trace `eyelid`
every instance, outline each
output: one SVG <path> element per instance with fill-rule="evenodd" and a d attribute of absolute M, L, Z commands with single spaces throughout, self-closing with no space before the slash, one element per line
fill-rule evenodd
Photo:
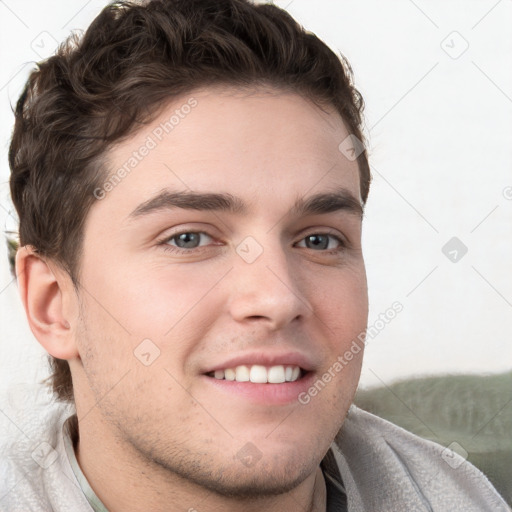
<path fill-rule="evenodd" d="M 198 231 L 190 230 L 181 230 L 183 231 L 178 231 L 174 233 L 167 236 L 166 239 L 168 241 L 177 237 L 183 234 L 194 234 L 205 235 L 210 238 L 212 239 L 214 237 L 207 232 L 203 231 L 196 230 Z"/>
<path fill-rule="evenodd" d="M 297 243 L 303 243 L 307 237 L 314 235 L 325 236 L 330 237 L 337 240 L 339 244 L 339 247 L 330 249 L 326 249 L 322 251 L 315 251 L 317 252 L 321 252 L 338 251 L 347 247 L 348 242 L 342 237 L 336 234 L 331 233 L 327 232 L 323 232 L 319 230 L 303 235 Z"/>
<path fill-rule="evenodd" d="M 335 254 L 347 249 L 347 242 L 342 238 L 334 234 L 318 231 L 314 231 L 301 237 L 299 241 L 294 244 L 295 247 L 311 250 L 314 252 L 326 254 Z M 184 255 L 192 255 L 200 253 L 209 249 L 213 246 L 224 245 L 221 243 L 208 243 L 197 247 L 185 248 L 170 244 L 169 242 L 176 237 L 182 234 L 191 233 L 202 235 L 206 235 L 211 241 L 215 241 L 215 238 L 209 234 L 203 231 L 178 231 L 167 236 L 158 242 L 158 246 L 172 253 Z M 337 247 L 328 248 L 320 250 L 311 249 L 305 245 L 305 240 L 308 236 L 314 236 L 312 235 L 326 236 L 336 240 L 338 242 Z M 297 245 L 301 243 L 304 243 L 303 247 Z"/>
<path fill-rule="evenodd" d="M 183 229 L 178 229 L 162 238 L 157 241 L 157 245 L 165 250 L 175 254 L 190 255 L 197 254 L 209 249 L 213 246 L 223 245 L 223 243 L 215 243 L 216 238 L 205 230 Z M 316 252 L 326 254 L 331 254 L 338 253 L 347 248 L 348 243 L 344 236 L 337 233 L 333 233 L 323 228 L 310 228 L 307 232 L 302 234 L 300 239 L 294 245 L 304 242 L 307 237 L 313 235 L 326 236 L 335 239 L 338 243 L 338 247 L 325 249 L 317 251 L 307 247 L 300 247 Z M 183 234 L 193 234 L 206 235 L 213 243 L 191 248 L 183 248 L 169 244 L 171 240 Z"/>
<path fill-rule="evenodd" d="M 207 223 L 197 222 L 198 223 L 191 222 L 193 223 L 182 223 L 178 225 L 169 227 L 167 229 L 160 231 L 160 235 L 156 236 L 157 242 L 161 242 L 166 241 L 181 234 L 188 233 L 196 233 L 205 234 L 214 239 L 220 237 L 219 230 L 212 225 Z"/>
<path fill-rule="evenodd" d="M 301 237 L 300 241 L 309 236 L 314 235 L 325 235 L 330 236 L 339 240 L 342 245 L 348 245 L 349 241 L 345 234 L 337 229 L 331 227 L 331 228 L 323 226 L 312 226 L 314 227 L 307 228 L 301 233 Z"/>
<path fill-rule="evenodd" d="M 169 242 L 179 236 L 183 234 L 193 234 L 206 235 L 210 240 L 215 241 L 215 237 L 206 231 L 197 229 L 179 229 L 174 232 L 170 233 L 163 237 L 157 240 L 157 246 L 163 246 L 164 249 L 173 250 L 190 253 L 200 250 L 212 245 L 220 245 L 218 244 L 213 244 L 201 245 L 197 247 L 188 249 L 179 247 L 175 245 L 170 245 Z"/>

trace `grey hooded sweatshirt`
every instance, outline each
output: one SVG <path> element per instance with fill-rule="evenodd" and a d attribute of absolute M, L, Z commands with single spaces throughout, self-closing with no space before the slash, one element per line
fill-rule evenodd
<path fill-rule="evenodd" d="M 352 406 L 342 428 L 322 464 L 327 490 L 327 512 L 486 512 L 510 512 L 511 510 L 483 474 L 468 462 L 437 444 L 420 438 L 378 417 Z M 37 421 L 32 421 L 20 431 L 14 427 L 10 429 L 8 438 L 4 437 L 0 451 L 0 512 L 103 512 L 107 510 L 92 490 L 77 464 L 66 421 L 73 412 L 70 408 L 61 406 L 40 411 Z"/>

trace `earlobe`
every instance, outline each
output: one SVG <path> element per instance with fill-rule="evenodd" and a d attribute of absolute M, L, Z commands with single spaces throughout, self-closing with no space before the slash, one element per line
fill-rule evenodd
<path fill-rule="evenodd" d="M 65 282 L 66 278 L 64 272 L 57 274 L 51 267 L 45 259 L 40 256 L 30 246 L 23 246 L 18 249 L 16 256 L 16 272 L 21 298 L 31 330 L 39 342 L 49 354 L 57 358 L 66 360 L 78 357 L 73 330 L 67 317 L 69 312 L 65 311 L 65 304 L 64 295 L 71 292 Z"/>

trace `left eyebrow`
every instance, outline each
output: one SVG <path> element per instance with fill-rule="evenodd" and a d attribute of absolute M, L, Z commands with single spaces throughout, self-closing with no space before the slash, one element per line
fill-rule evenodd
<path fill-rule="evenodd" d="M 305 200 L 301 198 L 296 201 L 292 210 L 292 214 L 299 216 L 303 216 L 317 214 L 325 214 L 340 211 L 346 211 L 347 213 L 362 217 L 364 211 L 362 203 L 356 199 L 352 193 L 346 189 L 342 188 L 335 192 L 317 194 L 310 197 Z"/>
<path fill-rule="evenodd" d="M 190 210 L 209 211 L 224 211 L 246 216 L 250 210 L 247 205 L 241 198 L 225 193 L 203 193 L 188 191 L 175 192 L 165 189 L 155 196 L 140 204 L 127 217 L 133 219 L 163 210 L 171 210 L 177 208 Z M 337 211 L 344 211 L 359 217 L 363 217 L 363 205 L 354 196 L 351 192 L 345 189 L 341 189 L 335 192 L 315 194 L 306 199 L 300 198 L 296 200 L 290 214 L 297 216 L 302 216 L 318 214 L 325 214 Z"/>

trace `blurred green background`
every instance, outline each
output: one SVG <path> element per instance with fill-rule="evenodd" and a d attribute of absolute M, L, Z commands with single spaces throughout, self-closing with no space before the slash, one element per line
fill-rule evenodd
<path fill-rule="evenodd" d="M 512 505 L 512 372 L 496 375 L 454 375 L 419 378 L 400 381 L 388 386 L 359 390 L 356 396 L 355 403 L 358 407 L 375 414 L 420 436 L 446 446 L 456 441 L 468 454 L 468 460 L 485 474 L 508 503 Z"/>

